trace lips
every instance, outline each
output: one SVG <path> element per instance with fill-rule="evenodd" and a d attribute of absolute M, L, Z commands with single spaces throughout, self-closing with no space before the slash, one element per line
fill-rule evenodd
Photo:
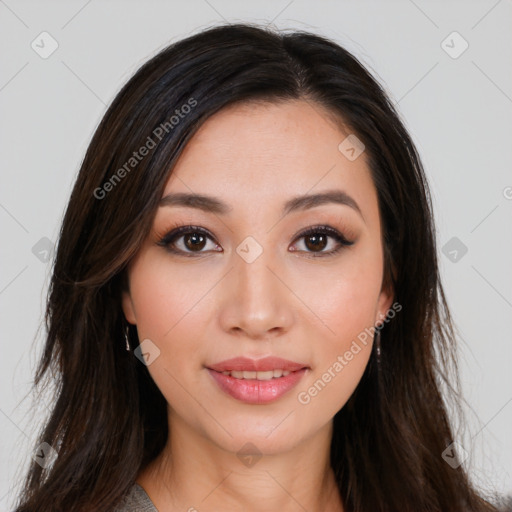
<path fill-rule="evenodd" d="M 264 404 L 276 401 L 295 387 L 310 367 L 304 364 L 275 357 L 271 357 L 255 360 L 242 357 L 238 357 L 217 363 L 207 368 L 213 380 L 223 392 L 239 401 L 251 404 Z"/>
<path fill-rule="evenodd" d="M 228 371 L 249 372 L 266 372 L 276 370 L 292 372 L 300 370 L 304 368 L 308 368 L 307 364 L 292 361 L 277 357 L 267 357 L 255 360 L 243 357 L 238 357 L 227 360 L 208 366 L 209 369 L 216 371 L 220 373 Z"/>

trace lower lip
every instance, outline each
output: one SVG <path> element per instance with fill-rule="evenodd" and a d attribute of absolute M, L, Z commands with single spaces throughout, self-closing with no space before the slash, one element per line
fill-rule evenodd
<path fill-rule="evenodd" d="M 207 369 L 216 382 L 223 391 L 232 397 L 243 402 L 253 404 L 266 404 L 277 400 L 297 385 L 299 381 L 308 369 L 304 368 L 300 370 L 292 372 L 289 375 L 268 380 L 246 379 L 237 379 L 210 369 Z"/>

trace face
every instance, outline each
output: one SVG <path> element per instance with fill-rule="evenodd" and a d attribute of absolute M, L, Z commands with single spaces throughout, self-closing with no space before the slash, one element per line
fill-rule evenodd
<path fill-rule="evenodd" d="M 149 355 L 148 370 L 168 402 L 170 431 L 174 422 L 227 450 L 236 452 L 249 440 L 263 453 L 286 451 L 331 425 L 332 419 L 353 393 L 369 360 L 372 345 L 371 328 L 383 318 L 391 305 L 391 294 L 383 289 L 383 253 L 377 196 L 364 151 L 355 161 L 337 148 L 347 136 L 320 106 L 300 100 L 273 104 L 247 104 L 228 107 L 211 117 L 190 140 L 169 178 L 149 236 L 128 268 L 129 290 L 123 296 L 122 306 L 128 321 L 135 325 Z M 182 203 L 175 194 L 194 194 L 216 199 L 212 202 L 195 200 Z M 325 201 L 306 197 L 330 192 Z M 241 356 L 249 361 L 223 362 Z M 283 358 L 286 362 L 262 358 Z"/>

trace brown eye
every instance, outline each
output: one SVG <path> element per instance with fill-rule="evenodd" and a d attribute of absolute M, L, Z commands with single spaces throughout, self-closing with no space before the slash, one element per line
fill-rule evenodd
<path fill-rule="evenodd" d="M 305 237 L 305 244 L 308 249 L 314 252 L 323 250 L 327 245 L 328 237 L 324 234 L 312 234 L 314 235 L 309 235 Z"/>
<path fill-rule="evenodd" d="M 210 240 L 214 246 L 210 249 L 216 252 L 223 252 L 214 241 L 212 235 L 202 228 L 194 226 L 182 226 L 171 231 L 162 238 L 157 244 L 164 247 L 170 252 L 186 256 L 193 256 L 195 252 L 198 255 L 209 252 L 208 250 L 204 250 Z M 344 247 L 349 246 L 355 243 L 347 240 L 340 232 L 329 226 L 319 226 L 310 228 L 297 237 L 296 240 L 304 239 L 304 243 L 305 249 L 292 249 L 292 251 L 303 252 L 313 257 L 321 257 L 334 255 Z M 325 250 L 330 244 L 331 240 L 335 241 L 334 247 L 329 250 Z"/>
<path fill-rule="evenodd" d="M 191 250 L 195 251 L 196 249 L 199 250 L 203 249 L 206 243 L 206 237 L 201 234 L 193 232 L 193 233 L 183 235 L 184 242 L 186 247 Z"/>
<path fill-rule="evenodd" d="M 346 239 L 345 236 L 335 229 L 328 226 L 319 226 L 310 228 L 299 235 L 296 240 L 304 239 L 304 245 L 307 249 L 299 252 L 311 253 L 309 254 L 313 257 L 317 257 L 330 256 L 335 254 L 343 248 L 354 244 L 354 242 Z M 329 245 L 329 239 L 334 239 L 339 246 L 327 251 L 323 250 Z M 293 249 L 294 251 L 298 251 L 297 249 Z"/>
<path fill-rule="evenodd" d="M 211 235 L 203 229 L 195 226 L 183 226 L 173 230 L 164 236 L 157 244 L 164 247 L 171 252 L 188 256 L 194 253 L 201 254 L 209 251 L 203 250 L 207 245 L 208 241 L 211 241 L 213 246 L 213 251 L 218 245 L 214 243 Z"/>

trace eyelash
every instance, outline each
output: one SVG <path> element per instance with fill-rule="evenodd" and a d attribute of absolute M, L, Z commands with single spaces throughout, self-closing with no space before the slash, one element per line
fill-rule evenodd
<path fill-rule="evenodd" d="M 209 232 L 202 228 L 197 226 L 188 225 L 186 226 L 175 226 L 157 242 L 157 245 L 164 247 L 168 251 L 174 254 L 182 255 L 186 257 L 195 257 L 205 252 L 199 250 L 195 255 L 193 251 L 184 251 L 180 249 L 172 248 L 172 244 L 178 239 L 184 235 L 189 234 L 200 234 L 214 241 Z M 350 241 L 341 233 L 337 230 L 329 226 L 323 225 L 319 225 L 310 227 L 298 234 L 295 240 L 299 240 L 308 236 L 315 234 L 327 235 L 337 241 L 339 245 L 337 248 L 330 251 L 317 253 L 310 251 L 303 251 L 297 250 L 293 252 L 305 252 L 312 258 L 333 256 L 346 247 L 353 245 L 355 241 Z"/>

